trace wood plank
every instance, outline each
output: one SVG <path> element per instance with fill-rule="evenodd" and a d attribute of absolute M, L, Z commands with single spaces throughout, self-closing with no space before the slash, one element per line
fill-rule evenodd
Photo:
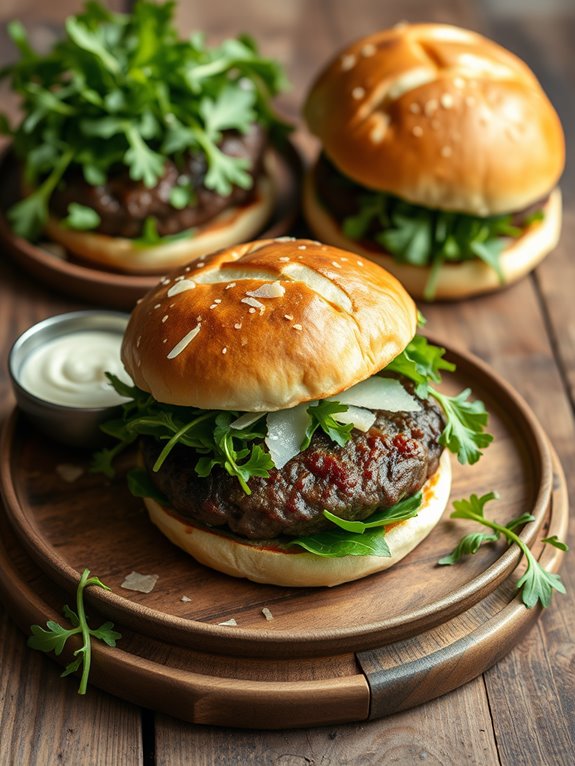
<path fill-rule="evenodd" d="M 32 766 L 59 762 L 105 766 L 112 763 L 135 764 L 142 760 L 139 710 L 92 687 L 85 697 L 78 697 L 76 678 L 60 679 L 58 667 L 51 661 L 26 647 L 25 637 L 4 614 L 4 610 L 0 607 L 0 632 L 4 639 L 0 643 L 0 667 L 10 671 L 0 673 L 0 728 L 2 732 L 2 743 L 0 747 L 0 764 L 25 764 Z"/>
<path fill-rule="evenodd" d="M 458 766 L 463 763 L 473 766 L 486 766 L 497 763 L 497 754 L 491 734 L 491 722 L 482 681 L 479 679 L 445 697 L 414 710 L 371 723 L 279 732 L 258 731 L 246 732 L 212 727 L 182 726 L 178 721 L 162 716 L 157 717 L 156 750 L 157 766 L 186 766 L 192 761 L 199 766 L 249 766 L 253 764 L 280 764 L 284 766 L 300 766 L 304 764 L 318 764 L 377 765 L 385 763 L 408 764 L 424 762 L 444 766 Z M 446 715 L 446 702 L 454 715 Z"/>

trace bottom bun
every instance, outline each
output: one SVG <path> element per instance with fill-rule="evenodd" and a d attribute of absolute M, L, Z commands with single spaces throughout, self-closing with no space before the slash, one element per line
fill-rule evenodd
<path fill-rule="evenodd" d="M 273 182 L 269 176 L 263 175 L 257 181 L 254 197 L 250 203 L 225 210 L 207 224 L 198 227 L 189 236 L 154 245 L 135 244 L 134 240 L 91 232 L 76 231 L 66 228 L 53 218 L 48 219 L 45 230 L 49 237 L 80 259 L 122 272 L 144 274 L 160 274 L 210 253 L 254 238 L 266 226 L 274 207 L 276 193 Z"/>
<path fill-rule="evenodd" d="M 551 194 L 544 208 L 544 220 L 531 223 L 519 238 L 511 240 L 499 258 L 505 281 L 502 285 L 495 271 L 478 258 L 458 263 L 447 263 L 442 266 L 437 280 L 434 300 L 455 300 L 493 291 L 514 283 L 534 269 L 557 244 L 560 235 L 562 214 L 561 193 L 557 187 Z M 417 299 L 424 299 L 424 292 L 430 273 L 430 267 L 420 267 L 397 262 L 393 257 L 376 248 L 372 249 L 345 236 L 340 225 L 319 202 L 313 183 L 313 174 L 309 172 L 304 183 L 303 205 L 305 217 L 311 230 L 322 242 L 352 251 L 375 262 L 396 276 L 412 296 Z"/>
<path fill-rule="evenodd" d="M 385 535 L 391 553 L 391 557 L 363 556 L 349 556 L 337 558 L 326 558 L 293 548 L 274 547 L 272 543 L 265 545 L 241 540 L 193 523 L 162 506 L 154 499 L 144 498 L 151 521 L 174 543 L 191 555 L 200 563 L 231 576 L 245 578 L 260 583 L 292 587 L 333 586 L 364 577 L 391 567 L 413 550 L 431 531 L 439 521 L 448 502 L 451 485 L 451 466 L 448 452 L 444 451 L 437 471 L 423 486 L 423 500 L 417 516 L 387 528 Z"/>

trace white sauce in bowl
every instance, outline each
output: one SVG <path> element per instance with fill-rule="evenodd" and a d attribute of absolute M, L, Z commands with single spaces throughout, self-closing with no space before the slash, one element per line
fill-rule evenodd
<path fill-rule="evenodd" d="M 19 376 L 20 384 L 31 394 L 45 401 L 61 405 L 79 408 L 112 406 L 127 400 L 117 394 L 106 377 L 105 372 L 111 372 L 130 386 L 132 382 L 121 364 L 120 353 L 122 337 L 119 333 L 105 331 L 88 330 L 71 333 L 49 341 L 31 352 L 22 364 Z"/>

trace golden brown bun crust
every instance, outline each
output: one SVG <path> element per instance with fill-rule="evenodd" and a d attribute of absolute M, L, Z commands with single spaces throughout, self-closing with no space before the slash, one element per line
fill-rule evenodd
<path fill-rule="evenodd" d="M 368 188 L 382 190 L 428 207 L 488 215 L 518 210 L 545 196 L 556 184 L 564 166 L 564 138 L 558 116 L 529 68 L 516 56 L 478 34 L 451 26 L 435 24 L 403 25 L 362 38 L 338 54 L 324 69 L 311 89 L 303 110 L 310 130 L 319 138 L 328 157 L 346 175 Z"/>
<path fill-rule="evenodd" d="M 494 291 L 514 283 L 535 268 L 556 246 L 560 236 L 562 212 L 560 189 L 556 188 L 551 194 L 544 208 L 544 219 L 532 223 L 518 239 L 508 239 L 508 244 L 499 258 L 506 283 L 501 284 L 495 271 L 479 259 L 475 259 L 455 264 L 449 263 L 442 265 L 437 281 L 434 300 L 456 300 Z M 313 184 L 313 173 L 306 177 L 303 198 L 304 213 L 312 232 L 324 241 L 339 247 L 352 249 L 363 257 L 370 259 L 395 275 L 415 299 L 423 299 L 425 289 L 430 273 L 430 268 L 400 263 L 377 247 L 370 249 L 363 243 L 355 242 L 345 236 L 340 225 L 319 202 Z"/>
<path fill-rule="evenodd" d="M 53 218 L 48 219 L 45 229 L 50 238 L 81 259 L 121 272 L 139 274 L 160 274 L 219 249 L 250 239 L 263 229 L 272 212 L 275 194 L 271 180 L 264 176 L 258 180 L 256 196 L 249 204 L 225 210 L 207 224 L 199 227 L 188 237 L 154 245 L 145 246 L 137 245 L 130 239 L 110 236 L 93 232 L 77 231 L 63 227 Z"/>
<path fill-rule="evenodd" d="M 348 252 L 307 240 L 285 238 L 242 244 L 197 261 L 162 280 L 133 310 L 124 338 L 121 358 L 135 384 L 162 402 L 210 409 L 264 411 L 288 408 L 302 402 L 332 396 L 379 371 L 404 349 L 415 333 L 417 317 L 415 304 L 396 278 L 374 264 Z"/>
<path fill-rule="evenodd" d="M 338 558 L 325 558 L 305 552 L 289 552 L 240 541 L 204 527 L 197 526 L 168 510 L 152 499 L 144 498 L 151 521 L 174 543 L 191 555 L 200 563 L 235 577 L 243 577 L 256 582 L 291 587 L 334 586 L 364 577 L 391 567 L 417 546 L 431 531 L 441 518 L 448 501 L 451 484 L 451 469 L 448 452 L 444 450 L 438 471 L 428 481 L 423 489 L 423 502 L 417 516 L 387 529 L 386 538 L 392 556 L 388 558 L 372 556 L 349 556 Z"/>

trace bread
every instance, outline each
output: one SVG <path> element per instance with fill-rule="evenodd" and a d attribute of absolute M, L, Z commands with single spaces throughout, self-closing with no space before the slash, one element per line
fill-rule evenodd
<path fill-rule="evenodd" d="M 196 261 L 165 278 L 134 308 L 123 340 L 122 361 L 135 384 L 161 402 L 210 409 L 250 411 L 270 411 L 288 408 L 303 402 L 332 396 L 379 371 L 401 352 L 416 332 L 417 307 L 397 279 L 381 268 L 350 253 L 312 241 L 284 238 L 254 242 L 232 247 Z"/>
<path fill-rule="evenodd" d="M 325 68 L 311 88 L 303 110 L 309 129 L 318 137 L 328 158 L 343 174 L 369 189 L 386 191 L 417 205 L 484 216 L 519 210 L 546 196 L 558 181 L 564 165 L 564 137 L 558 117 L 530 68 L 515 55 L 474 32 L 439 24 L 400 25 L 359 40 L 340 52 Z"/>
<path fill-rule="evenodd" d="M 214 530 L 182 517 L 149 497 L 144 500 L 151 520 L 167 538 L 191 555 L 200 563 L 235 577 L 243 577 L 256 582 L 292 587 L 333 586 L 358 579 L 391 567 L 403 558 L 419 544 L 439 522 L 447 504 L 451 486 L 451 468 L 449 454 L 444 450 L 437 472 L 427 481 L 422 490 L 423 500 L 417 516 L 387 528 L 385 535 L 391 553 L 391 557 L 363 556 L 348 556 L 337 558 L 327 558 L 308 553 L 297 547 L 286 547 L 285 542 L 258 544 Z"/>

